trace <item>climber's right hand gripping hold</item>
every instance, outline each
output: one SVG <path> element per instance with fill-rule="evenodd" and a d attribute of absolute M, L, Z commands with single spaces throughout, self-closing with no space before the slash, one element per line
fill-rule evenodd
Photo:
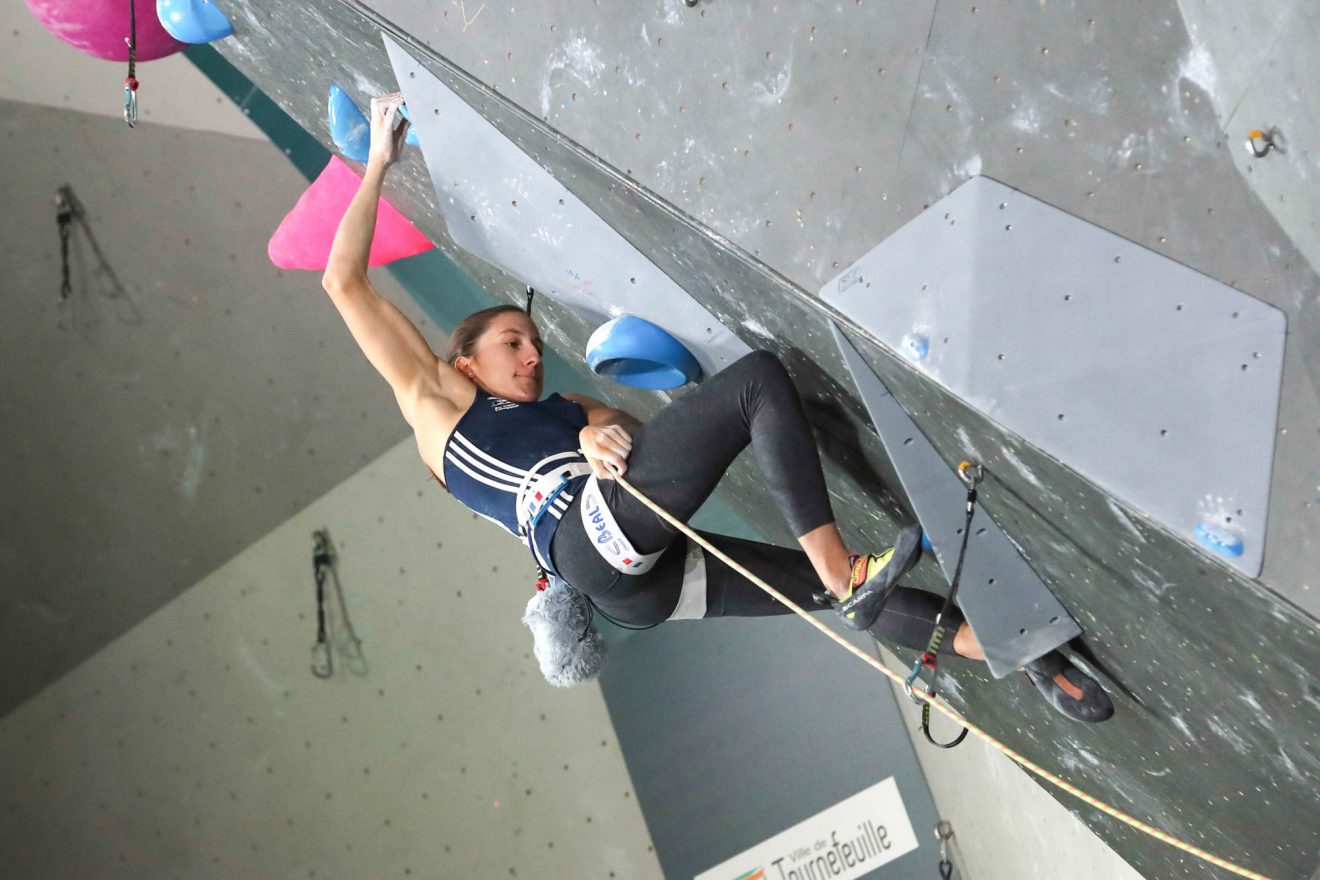
<path fill-rule="evenodd" d="M 404 100 L 401 92 L 371 98 L 370 143 L 368 163 L 375 161 L 388 167 L 397 161 L 403 149 L 410 123 L 402 114 L 401 110 Z"/>

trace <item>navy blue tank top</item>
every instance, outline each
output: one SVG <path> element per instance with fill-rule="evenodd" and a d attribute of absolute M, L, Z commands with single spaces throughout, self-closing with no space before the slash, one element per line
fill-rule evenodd
<path fill-rule="evenodd" d="M 443 467 L 445 483 L 455 498 L 478 515 L 499 525 L 520 540 L 525 540 L 519 532 L 517 502 L 518 486 L 538 463 L 543 463 L 537 473 L 548 473 L 569 462 L 586 462 L 586 458 L 579 450 L 579 431 L 589 423 L 582 407 L 556 393 L 541 401 L 522 404 L 491 396 L 478 387 L 472 404 L 457 423 L 445 447 Z M 531 542 L 533 554 L 541 568 L 558 576 L 551 563 L 549 547 L 558 522 L 588 476 L 572 478 L 534 529 Z"/>

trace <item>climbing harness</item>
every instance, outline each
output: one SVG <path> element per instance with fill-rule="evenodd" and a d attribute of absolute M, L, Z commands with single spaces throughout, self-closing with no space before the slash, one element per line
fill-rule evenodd
<path fill-rule="evenodd" d="M 359 676 L 366 674 L 366 664 L 361 648 L 362 643 L 357 637 L 348 618 L 342 595 L 338 588 L 338 581 L 330 538 L 326 530 L 318 530 L 313 533 L 315 543 L 313 561 L 317 598 L 317 639 L 311 650 L 312 659 L 311 670 L 317 678 L 328 679 L 334 674 L 333 655 L 327 634 L 324 584 L 327 570 L 334 574 L 343 625 L 347 635 L 347 642 L 339 647 L 348 657 L 348 670 Z"/>
<path fill-rule="evenodd" d="M 1263 158 L 1271 151 L 1279 148 L 1276 140 L 1280 134 L 1277 128 L 1272 128 L 1267 132 L 1252 129 L 1248 134 L 1245 148 L 1257 158 Z"/>
<path fill-rule="evenodd" d="M 536 463 L 523 478 L 517 490 L 517 511 L 520 535 L 526 540 L 538 567 L 544 570 L 552 568 L 540 555 L 533 540 L 536 526 L 571 480 L 583 475 L 592 474 L 580 490 L 579 509 L 584 530 L 603 559 L 614 569 L 624 574 L 639 575 L 647 573 L 663 553 L 664 549 L 648 554 L 640 554 L 633 547 L 619 527 L 612 513 L 604 502 L 597 479 L 590 464 L 584 461 L 569 461 L 543 473 L 542 468 L 571 453 L 557 453 Z"/>
<path fill-rule="evenodd" d="M 911 673 L 904 683 L 905 692 L 915 702 L 922 706 L 921 730 L 930 744 L 946 749 L 956 747 L 964 740 L 968 732 L 966 728 L 953 740 L 947 743 L 939 743 L 932 737 L 929 726 L 932 701 L 937 696 L 936 681 L 939 672 L 938 652 L 944 637 L 944 631 L 941 625 L 943 618 L 952 608 L 959 585 L 977 499 L 977 486 L 983 477 L 982 466 L 964 460 L 958 467 L 958 476 L 968 490 L 961 546 L 950 591 L 934 623 L 933 633 L 926 649 L 915 662 Z M 914 686 L 919 680 L 925 688 L 919 697 Z M 923 670 L 930 670 L 929 683 L 922 678 Z"/>
<path fill-rule="evenodd" d="M 1111 806 L 1036 764 L 965 719 L 945 703 L 922 695 L 923 700 L 1029 771 L 1094 808 L 1154 838 L 1216 866 L 1252 880 L 1271 880 L 1267 876 L 1239 866 L 1162 831 Z M 746 578 L 844 649 L 896 683 L 901 683 L 905 680 L 881 662 L 831 630 L 781 593 L 724 553 L 637 490 L 615 470 L 614 480 L 646 507 L 713 556 Z"/>
<path fill-rule="evenodd" d="M 949 841 L 953 835 L 953 831 L 949 822 L 942 820 L 937 823 L 935 830 L 935 836 L 939 840 L 940 850 L 939 870 L 942 880 L 951 880 L 953 868 L 953 864 L 949 857 Z"/>
<path fill-rule="evenodd" d="M 140 82 L 135 78 L 136 56 L 136 33 L 135 0 L 130 0 L 130 36 L 125 40 L 129 50 L 129 60 L 128 74 L 125 80 L 124 95 L 124 108 L 123 113 L 125 121 L 130 128 L 135 127 L 138 117 L 137 90 Z"/>

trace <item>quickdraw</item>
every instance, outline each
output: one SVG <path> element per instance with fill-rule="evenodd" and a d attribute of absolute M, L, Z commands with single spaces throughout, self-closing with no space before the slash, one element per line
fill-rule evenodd
<path fill-rule="evenodd" d="M 333 676 L 333 657 L 328 643 L 324 599 L 325 570 L 334 564 L 327 534 L 318 530 L 314 535 L 315 544 L 313 560 L 317 599 L 317 639 L 312 648 L 312 659 L 311 670 L 316 677 L 325 679 Z"/>
<path fill-rule="evenodd" d="M 362 649 L 362 643 L 354 631 L 337 577 L 333 547 L 328 531 L 323 529 L 313 532 L 314 544 L 313 564 L 317 598 L 317 639 L 311 650 L 311 671 L 317 678 L 328 679 L 334 675 L 333 650 L 328 636 L 327 617 L 325 610 L 325 583 L 327 570 L 334 577 L 340 617 L 338 647 L 346 658 L 346 667 L 353 674 L 363 676 L 367 674 L 367 664 Z"/>
<path fill-rule="evenodd" d="M 953 869 L 953 864 L 949 852 L 949 841 L 953 835 L 952 825 L 943 819 L 936 824 L 935 834 L 940 844 L 940 853 L 939 870 L 942 880 L 951 880 Z"/>
<path fill-rule="evenodd" d="M 72 293 L 69 264 L 69 237 L 76 210 L 74 197 L 70 186 L 66 184 L 59 188 L 56 196 L 57 218 L 60 240 L 62 271 L 62 278 L 60 291 L 61 299 L 66 301 Z"/>
<path fill-rule="evenodd" d="M 137 91 L 139 83 L 135 77 L 136 55 L 136 33 L 135 0 L 130 0 L 130 34 L 126 41 L 129 51 L 129 65 L 124 87 L 124 109 L 123 113 L 125 121 L 130 128 L 135 127 L 138 117 Z"/>
<path fill-rule="evenodd" d="M 955 747 L 966 738 L 968 731 L 965 727 L 955 739 L 947 743 L 935 741 L 930 732 L 931 700 L 937 696 L 936 683 L 939 671 L 938 652 L 945 635 L 941 624 L 944 617 L 952 608 L 959 585 L 977 499 L 977 487 L 983 476 L 982 466 L 964 460 L 958 467 L 958 476 L 968 490 L 961 546 L 950 591 L 941 610 L 936 618 L 932 635 L 927 647 L 914 663 L 912 672 L 904 682 L 904 688 L 909 698 L 922 706 L 921 732 L 932 745 L 947 749 Z M 920 681 L 923 696 L 918 697 L 915 688 Z M 922 672 L 929 669 L 930 676 L 928 681 L 922 678 Z"/>

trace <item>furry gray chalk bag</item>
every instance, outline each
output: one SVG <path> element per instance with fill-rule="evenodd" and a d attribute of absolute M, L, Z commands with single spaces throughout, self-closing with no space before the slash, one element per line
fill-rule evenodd
<path fill-rule="evenodd" d="M 522 621 L 533 633 L 534 653 L 546 681 L 557 687 L 570 687 L 596 679 L 603 665 L 606 645 L 594 625 L 592 610 L 588 599 L 562 579 L 549 574 L 547 588 L 536 593 L 528 602 Z"/>

